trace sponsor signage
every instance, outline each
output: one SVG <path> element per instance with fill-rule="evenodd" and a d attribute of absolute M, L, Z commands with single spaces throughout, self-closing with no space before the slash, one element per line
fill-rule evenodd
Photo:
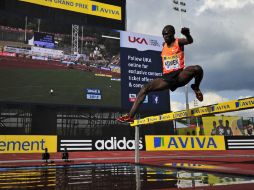
<path fill-rule="evenodd" d="M 2 52 L 0 52 L 0 56 L 5 56 L 12 57 L 16 57 L 16 53 Z"/>
<path fill-rule="evenodd" d="M 225 139 L 226 145 L 226 149 L 231 150 L 241 150 L 250 149 L 254 149 L 254 137 L 252 136 L 226 136 Z"/>
<path fill-rule="evenodd" d="M 64 139 L 64 138 L 59 140 L 59 151 L 63 151 L 65 148 L 69 151 L 105 151 L 124 150 L 135 150 L 135 140 L 133 139 L 128 139 L 125 137 L 107 137 L 109 138 L 101 139 Z M 144 144 L 142 138 L 140 138 L 139 143 L 139 148 L 140 150 L 144 150 Z"/>
<path fill-rule="evenodd" d="M 161 53 L 163 41 L 163 38 L 160 37 L 141 34 L 123 31 L 120 31 L 120 41 L 121 76 L 121 81 L 122 107 L 129 110 L 133 103 L 136 99 L 137 95 L 142 87 L 146 84 L 154 79 L 162 76 L 162 68 Z M 159 111 L 169 111 L 169 95 L 168 91 L 163 91 L 161 92 L 152 92 L 147 95 L 140 108 L 140 110 Z"/>
<path fill-rule="evenodd" d="M 52 8 L 56 8 L 74 12 L 82 13 L 101 17 L 117 20 L 122 20 L 122 12 L 121 7 L 113 5 L 98 2 L 89 0 L 90 1 L 78 0 L 18 0 L 20 1 L 34 4 L 48 7 Z"/>
<path fill-rule="evenodd" d="M 205 107 L 195 108 L 191 110 L 191 114 L 195 116 L 199 116 L 208 114 L 212 112 L 212 108 L 208 106 Z"/>
<path fill-rule="evenodd" d="M 91 100 L 101 100 L 102 99 L 101 90 L 99 89 L 88 89 L 84 90 L 86 91 L 86 99 Z"/>
<path fill-rule="evenodd" d="M 150 123 L 149 122 L 148 118 L 144 118 L 142 119 L 136 120 L 132 123 L 129 125 L 133 126 L 142 125 Z"/>
<path fill-rule="evenodd" d="M 62 50 L 58 50 L 46 48 L 36 47 L 37 46 L 32 46 L 31 49 L 31 51 L 30 51 L 32 55 L 39 56 L 47 58 L 49 57 L 56 58 L 60 59 L 61 58 L 64 56 L 64 52 Z M 69 61 L 68 63 L 70 63 Z"/>
<path fill-rule="evenodd" d="M 188 112 L 185 110 L 174 112 L 168 113 L 161 115 L 159 115 L 160 119 L 155 122 L 168 121 L 176 119 L 184 118 L 192 116 L 198 116 L 210 114 L 228 112 L 235 111 L 243 109 L 249 109 L 254 107 L 254 96 L 249 98 L 238 100 L 233 100 L 229 102 L 225 102 L 219 103 L 215 105 L 211 105 L 203 107 L 191 109 Z M 134 126 L 146 124 L 149 124 L 149 118 L 155 116 L 152 116 L 137 120 L 136 120 L 131 124 L 129 125 Z"/>
<path fill-rule="evenodd" d="M 236 101 L 232 101 L 230 102 L 224 102 L 217 105 L 215 105 L 211 106 L 212 110 L 213 113 L 220 112 L 220 113 L 223 112 L 230 111 L 236 109 Z"/>
<path fill-rule="evenodd" d="M 250 108 L 254 107 L 254 97 L 250 98 L 244 99 L 243 100 L 239 100 L 237 105 L 236 105 L 239 109 Z"/>
<path fill-rule="evenodd" d="M 95 141 L 94 146 L 95 150 L 135 150 L 135 140 L 127 140 L 126 137 L 124 137 L 121 139 L 117 139 L 117 137 L 111 137 L 110 139 L 100 140 Z M 139 140 L 139 149 L 143 149 L 143 145 L 141 140 Z"/>
<path fill-rule="evenodd" d="M 57 136 L 52 136 L 22 135 L 4 135 L 0 136 L 0 153 L 41 153 L 45 151 L 45 148 L 48 148 L 48 152 L 57 152 Z"/>
<path fill-rule="evenodd" d="M 4 46 L 4 53 L 6 54 L 7 52 L 7 55 L 11 55 L 13 58 L 13 55 L 17 56 L 15 55 L 17 54 L 26 54 L 24 55 L 30 54 L 30 50 L 19 48 L 12 47 L 6 46 Z M 10 54 L 12 53 L 16 53 L 14 54 Z"/>
<path fill-rule="evenodd" d="M 124 39 L 120 41 L 120 46 L 126 48 L 133 48 L 138 50 L 139 51 L 145 51 L 149 50 L 161 52 L 163 47 L 163 43 L 164 41 L 162 37 L 146 35 L 142 34 L 129 32 L 121 31 L 121 39 Z M 144 58 L 144 61 L 149 62 L 149 59 Z M 141 58 L 137 59 L 138 60 L 142 60 Z"/>
<path fill-rule="evenodd" d="M 161 151 L 180 150 L 225 150 L 225 147 L 224 136 L 156 136 L 148 135 L 150 136 L 145 136 L 146 150 L 149 151 Z"/>
<path fill-rule="evenodd" d="M 65 148 L 69 151 L 77 151 L 92 150 L 92 140 L 74 140 L 70 139 L 66 140 L 67 139 L 61 139 L 60 142 L 60 151 L 64 151 L 65 149 Z"/>

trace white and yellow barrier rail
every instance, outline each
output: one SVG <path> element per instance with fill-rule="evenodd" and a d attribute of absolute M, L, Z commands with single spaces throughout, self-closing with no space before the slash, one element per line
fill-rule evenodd
<path fill-rule="evenodd" d="M 170 121 L 172 120 L 185 118 L 194 116 L 195 117 L 205 115 L 221 113 L 228 112 L 237 111 L 245 109 L 249 109 L 254 108 L 254 97 L 249 97 L 251 98 L 247 98 L 238 100 L 234 100 L 226 102 L 219 103 L 217 104 L 200 107 L 191 109 L 188 111 L 186 110 L 168 113 L 160 115 L 146 117 L 138 120 L 136 120 L 132 123 L 129 125 L 134 126 L 150 124 L 158 122 Z"/>

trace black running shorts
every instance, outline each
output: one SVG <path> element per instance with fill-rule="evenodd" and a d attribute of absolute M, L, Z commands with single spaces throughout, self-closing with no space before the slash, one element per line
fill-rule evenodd
<path fill-rule="evenodd" d="M 170 87 L 171 92 L 172 91 L 177 90 L 175 89 L 179 87 L 178 84 L 179 86 L 178 82 L 179 83 L 178 81 L 178 77 L 180 73 L 183 69 L 179 69 L 179 70 L 171 72 L 172 73 L 167 74 L 163 74 L 162 79 L 168 83 L 169 83 Z"/>

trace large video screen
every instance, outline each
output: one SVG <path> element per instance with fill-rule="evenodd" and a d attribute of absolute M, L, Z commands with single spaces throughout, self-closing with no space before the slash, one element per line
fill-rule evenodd
<path fill-rule="evenodd" d="M 109 107 L 121 107 L 120 58 L 120 36 L 119 32 L 108 29 L 86 25 L 73 25 L 48 19 L 38 18 L 27 16 L 22 17 L 18 14 L 8 13 L 0 9 L 0 101 L 3 102 L 46 104 L 67 105 L 85 105 Z"/>
<path fill-rule="evenodd" d="M 1 4 L 0 15 L 0 102 L 15 103 L 61 105 L 107 107 L 111 108 L 130 109 L 138 94 L 143 85 L 155 78 L 161 77 L 162 73 L 160 52 L 162 48 L 163 39 L 159 37 L 137 34 L 120 30 L 115 30 L 114 26 L 122 26 L 121 21 L 94 15 L 81 21 L 80 19 L 74 19 L 78 14 L 81 18 L 85 14 L 53 8 L 53 4 L 42 6 L 36 3 L 45 1 L 24 0 L 10 1 Z M 169 94 L 167 90 L 163 92 L 154 92 L 147 95 L 139 110 L 142 111 L 165 111 L 169 110 Z M 105 28 L 100 22 L 95 22 L 91 24 L 91 19 L 98 19 L 104 19 Z M 19 5 L 28 10 L 29 6 L 31 11 L 27 13 L 18 10 Z M 94 9 L 99 9 L 98 3 L 93 5 Z M 101 3 L 107 3 L 107 0 L 100 0 Z M 107 24 L 110 19 L 114 24 Z M 36 14 L 31 6 L 35 6 Z M 17 7 L 11 8 L 11 3 Z"/>
<path fill-rule="evenodd" d="M 54 34 L 42 33 L 38 32 L 34 32 L 34 43 L 32 43 L 36 46 L 42 47 L 45 48 L 55 48 Z"/>

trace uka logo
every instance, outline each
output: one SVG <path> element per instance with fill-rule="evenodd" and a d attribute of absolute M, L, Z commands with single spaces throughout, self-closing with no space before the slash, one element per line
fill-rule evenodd
<path fill-rule="evenodd" d="M 95 148 L 98 150 L 134 150 L 135 148 L 135 140 L 128 140 L 124 137 L 123 139 L 119 140 L 115 137 L 111 137 L 110 140 L 97 140 L 95 143 Z M 139 140 L 139 149 L 143 149 L 143 145 L 142 140 Z"/>
<path fill-rule="evenodd" d="M 128 38 L 129 42 L 134 43 L 136 42 L 140 44 L 144 44 L 148 45 L 148 43 L 146 39 L 144 38 L 137 37 L 133 36 L 135 37 L 128 36 Z"/>
<path fill-rule="evenodd" d="M 132 43 L 136 43 L 146 45 L 156 46 L 160 47 L 160 45 L 158 41 L 153 39 L 147 39 L 139 37 L 132 36 L 128 36 L 128 41 Z"/>

